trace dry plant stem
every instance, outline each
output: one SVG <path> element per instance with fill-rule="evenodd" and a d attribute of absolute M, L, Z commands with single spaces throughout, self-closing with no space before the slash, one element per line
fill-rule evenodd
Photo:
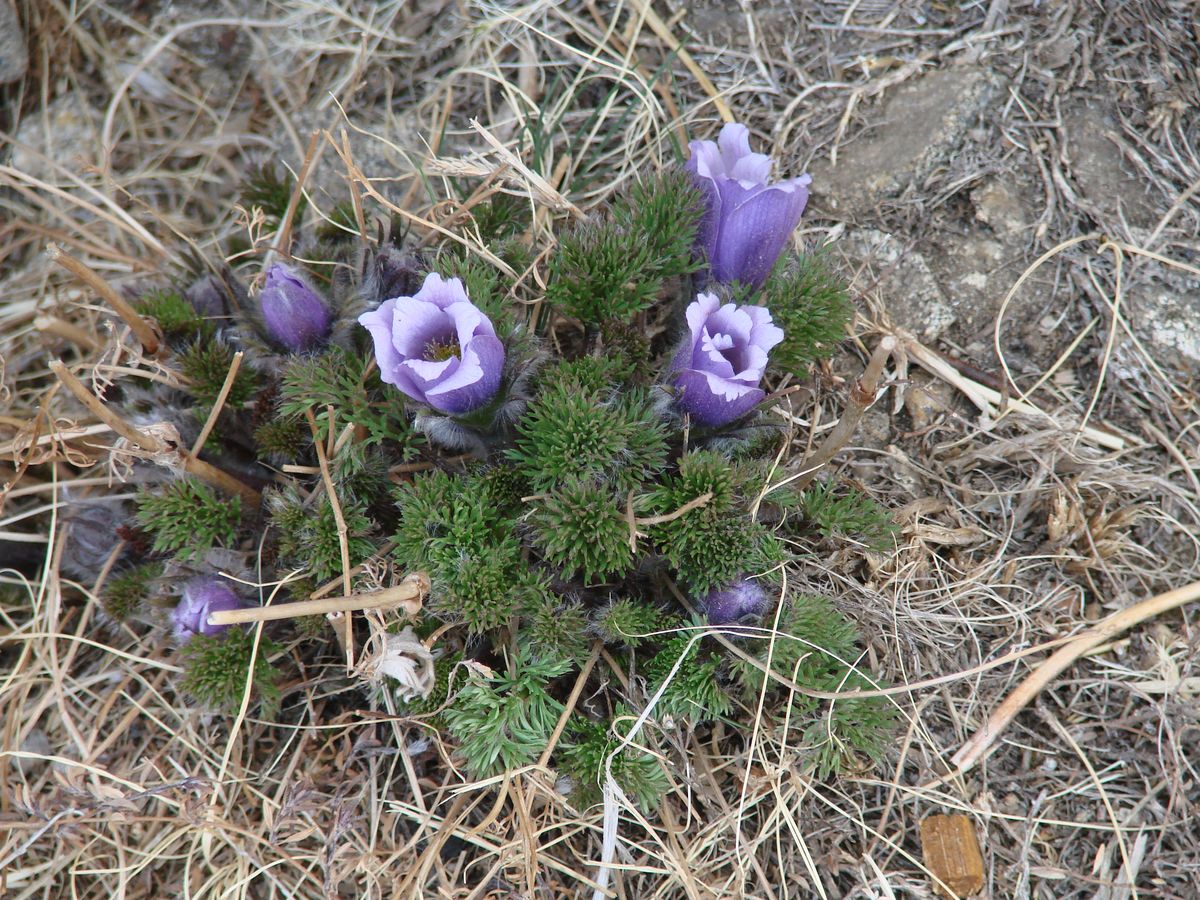
<path fill-rule="evenodd" d="M 326 449 L 320 440 L 315 418 L 312 412 L 309 408 L 305 412 L 312 434 L 324 485 L 335 519 L 338 536 L 342 568 L 343 593 L 348 596 L 351 594 L 350 562 L 348 544 L 348 530 L 332 480 Z M 347 658 L 347 671 L 353 671 L 354 652 L 352 622 L 350 615 L 344 615 L 342 622 L 343 629 L 342 636 Z M 329 438 L 333 436 L 333 410 L 329 408 Z"/>
<path fill-rule="evenodd" d="M 309 142 L 301 169 L 296 178 L 296 182 L 277 235 L 275 250 L 290 259 L 289 246 L 294 219 L 303 193 L 303 187 L 310 171 L 320 154 L 323 144 L 319 145 L 320 131 L 315 130 L 311 133 Z"/>
<path fill-rule="evenodd" d="M 86 350 L 94 350 L 99 349 L 100 345 L 88 332 L 71 323 L 52 316 L 37 316 L 34 320 L 34 327 L 41 332 L 55 335 L 69 341 Z"/>
<path fill-rule="evenodd" d="M 545 767 L 575 707 L 593 668 L 599 657 L 603 642 L 596 640 L 593 644 L 589 657 L 583 666 L 552 734 L 538 762 L 538 767 Z"/>
<path fill-rule="evenodd" d="M 957 769 L 945 778 L 964 773 L 992 751 L 999 736 L 1021 710 L 1031 702 L 1047 685 L 1084 655 L 1135 625 L 1200 598 L 1200 581 L 1155 596 L 1115 613 L 1076 637 L 1045 660 L 996 709 L 985 724 L 950 760 Z"/>
<path fill-rule="evenodd" d="M 143 451 L 150 454 L 177 454 L 181 460 L 184 471 L 230 494 L 239 496 L 254 508 L 261 506 L 261 494 L 227 473 L 179 448 L 170 447 L 154 437 L 138 431 L 114 413 L 73 375 L 61 360 L 52 360 L 49 367 L 74 396 L 115 432 Z"/>
<path fill-rule="evenodd" d="M 65 252 L 58 245 L 52 244 L 47 248 L 51 259 L 70 272 L 94 291 L 103 300 L 124 320 L 140 343 L 147 356 L 153 357 L 157 355 L 161 348 L 160 340 L 153 326 L 141 316 L 98 274 L 85 264 Z"/>
<path fill-rule="evenodd" d="M 193 457 L 199 454 L 216 423 L 230 392 L 244 356 L 244 351 L 237 351 L 234 356 L 221 389 L 200 433 L 192 446 L 191 453 Z"/>
<path fill-rule="evenodd" d="M 398 585 L 377 592 L 312 600 L 305 600 L 259 607 L 213 612 L 209 618 L 209 624 L 214 626 L 252 623 L 334 613 L 341 613 L 371 609 L 389 609 L 402 607 L 407 615 L 414 616 L 422 609 L 422 599 L 429 591 L 429 577 L 424 573 L 412 573 Z"/>
<path fill-rule="evenodd" d="M 850 440 L 865 411 L 875 402 L 879 383 L 885 366 L 897 344 L 895 337 L 888 335 L 881 339 L 870 359 L 863 374 L 851 389 L 846 408 L 839 421 L 818 449 L 801 463 L 802 476 L 796 480 L 795 490 L 802 491 L 810 484 L 817 472 L 831 460 Z"/>

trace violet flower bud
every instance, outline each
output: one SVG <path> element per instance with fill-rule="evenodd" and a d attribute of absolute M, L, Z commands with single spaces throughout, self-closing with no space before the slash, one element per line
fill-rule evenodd
<path fill-rule="evenodd" d="M 798 224 L 807 202 L 811 177 L 807 174 L 772 185 L 767 184 L 772 162 L 767 155 L 750 152 L 748 130 L 744 125 L 729 123 L 724 126 L 717 141 L 694 141 L 689 144 L 691 155 L 686 166 L 697 186 L 706 195 L 706 210 L 697 234 L 697 246 L 706 254 L 714 281 L 726 283 L 736 281 L 758 288 L 763 284 Z"/>
<path fill-rule="evenodd" d="M 678 392 L 677 404 L 703 427 L 720 427 L 746 415 L 764 399 L 765 394 L 759 385 L 768 361 L 768 352 L 784 338 L 783 331 L 773 324 L 769 311 L 761 306 L 722 304 L 714 294 L 701 293 L 685 312 L 689 334 L 672 362 L 670 379 Z"/>
<path fill-rule="evenodd" d="M 361 315 L 358 320 L 372 335 L 381 378 L 413 399 L 449 415 L 463 415 L 486 405 L 498 391 L 505 362 L 505 349 L 488 317 L 469 301 L 460 278 L 445 279 L 431 272 L 416 295 L 388 299 L 377 310 Z"/>
<path fill-rule="evenodd" d="M 770 598 L 758 581 L 743 577 L 724 587 L 714 589 L 704 598 L 701 605 L 711 625 L 727 625 L 754 620 L 760 617 L 765 611 Z"/>
<path fill-rule="evenodd" d="M 227 295 L 219 279 L 211 274 L 205 274 L 197 279 L 183 291 L 183 296 L 192 306 L 199 315 L 208 318 L 216 318 L 226 316 L 230 312 Z"/>
<path fill-rule="evenodd" d="M 216 635 L 226 630 L 229 625 L 209 625 L 208 618 L 213 612 L 244 608 L 248 605 L 241 600 L 225 580 L 207 577 L 198 577 L 185 584 L 180 601 L 171 614 L 171 621 L 175 637 L 181 643 L 185 643 L 195 635 Z"/>
<path fill-rule="evenodd" d="M 294 353 L 304 352 L 324 343 L 328 339 L 332 325 L 332 315 L 322 299 L 294 268 L 278 262 L 268 267 L 265 285 L 259 297 L 260 310 L 268 333 L 279 345 Z"/>

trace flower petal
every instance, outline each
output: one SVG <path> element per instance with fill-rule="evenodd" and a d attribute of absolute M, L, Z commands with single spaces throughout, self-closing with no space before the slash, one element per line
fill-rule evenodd
<path fill-rule="evenodd" d="M 768 188 L 750 197 L 731 209 L 726 207 L 714 256 L 710 261 L 714 278 L 721 282 L 738 281 L 757 287 L 763 284 L 798 223 L 808 198 L 807 182 L 796 180 Z"/>
<path fill-rule="evenodd" d="M 381 379 L 384 383 L 396 385 L 393 372 L 400 362 L 401 358 L 392 341 L 395 300 L 387 300 L 376 310 L 362 314 L 358 318 L 359 324 L 366 328 L 372 336 L 376 358 L 380 372 Z"/>
<path fill-rule="evenodd" d="M 504 366 L 505 352 L 502 342 L 493 335 L 484 334 L 473 338 L 463 349 L 461 364 L 456 370 L 434 387 L 427 391 L 427 401 L 435 408 L 452 415 L 461 414 L 482 406 L 495 394 L 499 387 Z"/>
<path fill-rule="evenodd" d="M 686 369 L 675 374 L 673 381 L 680 393 L 677 401 L 680 407 L 690 414 L 695 421 L 706 427 L 718 427 L 739 419 L 754 409 L 766 396 L 760 388 L 692 369 Z"/>

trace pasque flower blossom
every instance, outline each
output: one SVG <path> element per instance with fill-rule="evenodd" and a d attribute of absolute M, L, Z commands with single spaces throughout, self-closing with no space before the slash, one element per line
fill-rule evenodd
<path fill-rule="evenodd" d="M 678 405 L 698 423 L 707 427 L 723 426 L 747 414 L 764 399 L 765 393 L 759 386 L 767 364 L 769 351 L 784 339 L 783 331 L 773 324 L 769 310 L 759 306 L 724 304 L 712 293 L 702 293 L 687 307 L 686 316 L 689 333 L 672 362 L 670 380 L 676 389 Z"/>
<path fill-rule="evenodd" d="M 328 339 L 332 325 L 332 316 L 324 301 L 295 269 L 285 264 L 276 262 L 268 268 L 264 287 L 259 298 L 259 307 L 268 333 L 278 344 L 293 353 L 301 353 L 321 345 Z"/>
<path fill-rule="evenodd" d="M 223 579 L 200 577 L 185 583 L 180 601 L 170 615 L 174 633 L 178 641 L 185 643 L 195 635 L 216 635 L 227 629 L 229 625 L 210 625 L 207 618 L 214 612 L 243 608 L 247 606 Z"/>
<path fill-rule="evenodd" d="M 469 301 L 461 280 L 429 273 L 417 294 L 388 299 L 377 310 L 361 315 L 357 321 L 371 332 L 382 381 L 394 386 L 413 399 L 449 415 L 464 415 L 488 403 L 498 391 L 505 362 L 505 349 L 488 317 Z"/>
<path fill-rule="evenodd" d="M 711 625 L 723 625 L 734 624 L 760 617 L 765 610 L 769 599 L 767 592 L 755 579 L 741 578 L 728 585 L 712 590 L 700 603 Z"/>
<path fill-rule="evenodd" d="M 770 157 L 750 151 L 748 129 L 741 124 L 729 123 L 724 126 L 716 141 L 694 141 L 689 144 L 691 155 L 686 166 L 706 199 L 706 210 L 698 230 L 697 245 L 707 256 L 713 280 L 725 283 L 736 281 L 757 287 L 763 284 L 798 223 L 807 202 L 811 176 L 803 175 L 771 185 L 767 183 L 772 163 Z"/>

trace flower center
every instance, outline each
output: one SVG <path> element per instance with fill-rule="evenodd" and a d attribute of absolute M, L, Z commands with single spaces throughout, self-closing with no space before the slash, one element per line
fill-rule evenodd
<path fill-rule="evenodd" d="M 423 357 L 426 361 L 438 362 L 453 358 L 461 358 L 461 349 L 455 336 L 448 336 L 441 339 L 436 339 L 427 343 L 424 350 Z"/>

